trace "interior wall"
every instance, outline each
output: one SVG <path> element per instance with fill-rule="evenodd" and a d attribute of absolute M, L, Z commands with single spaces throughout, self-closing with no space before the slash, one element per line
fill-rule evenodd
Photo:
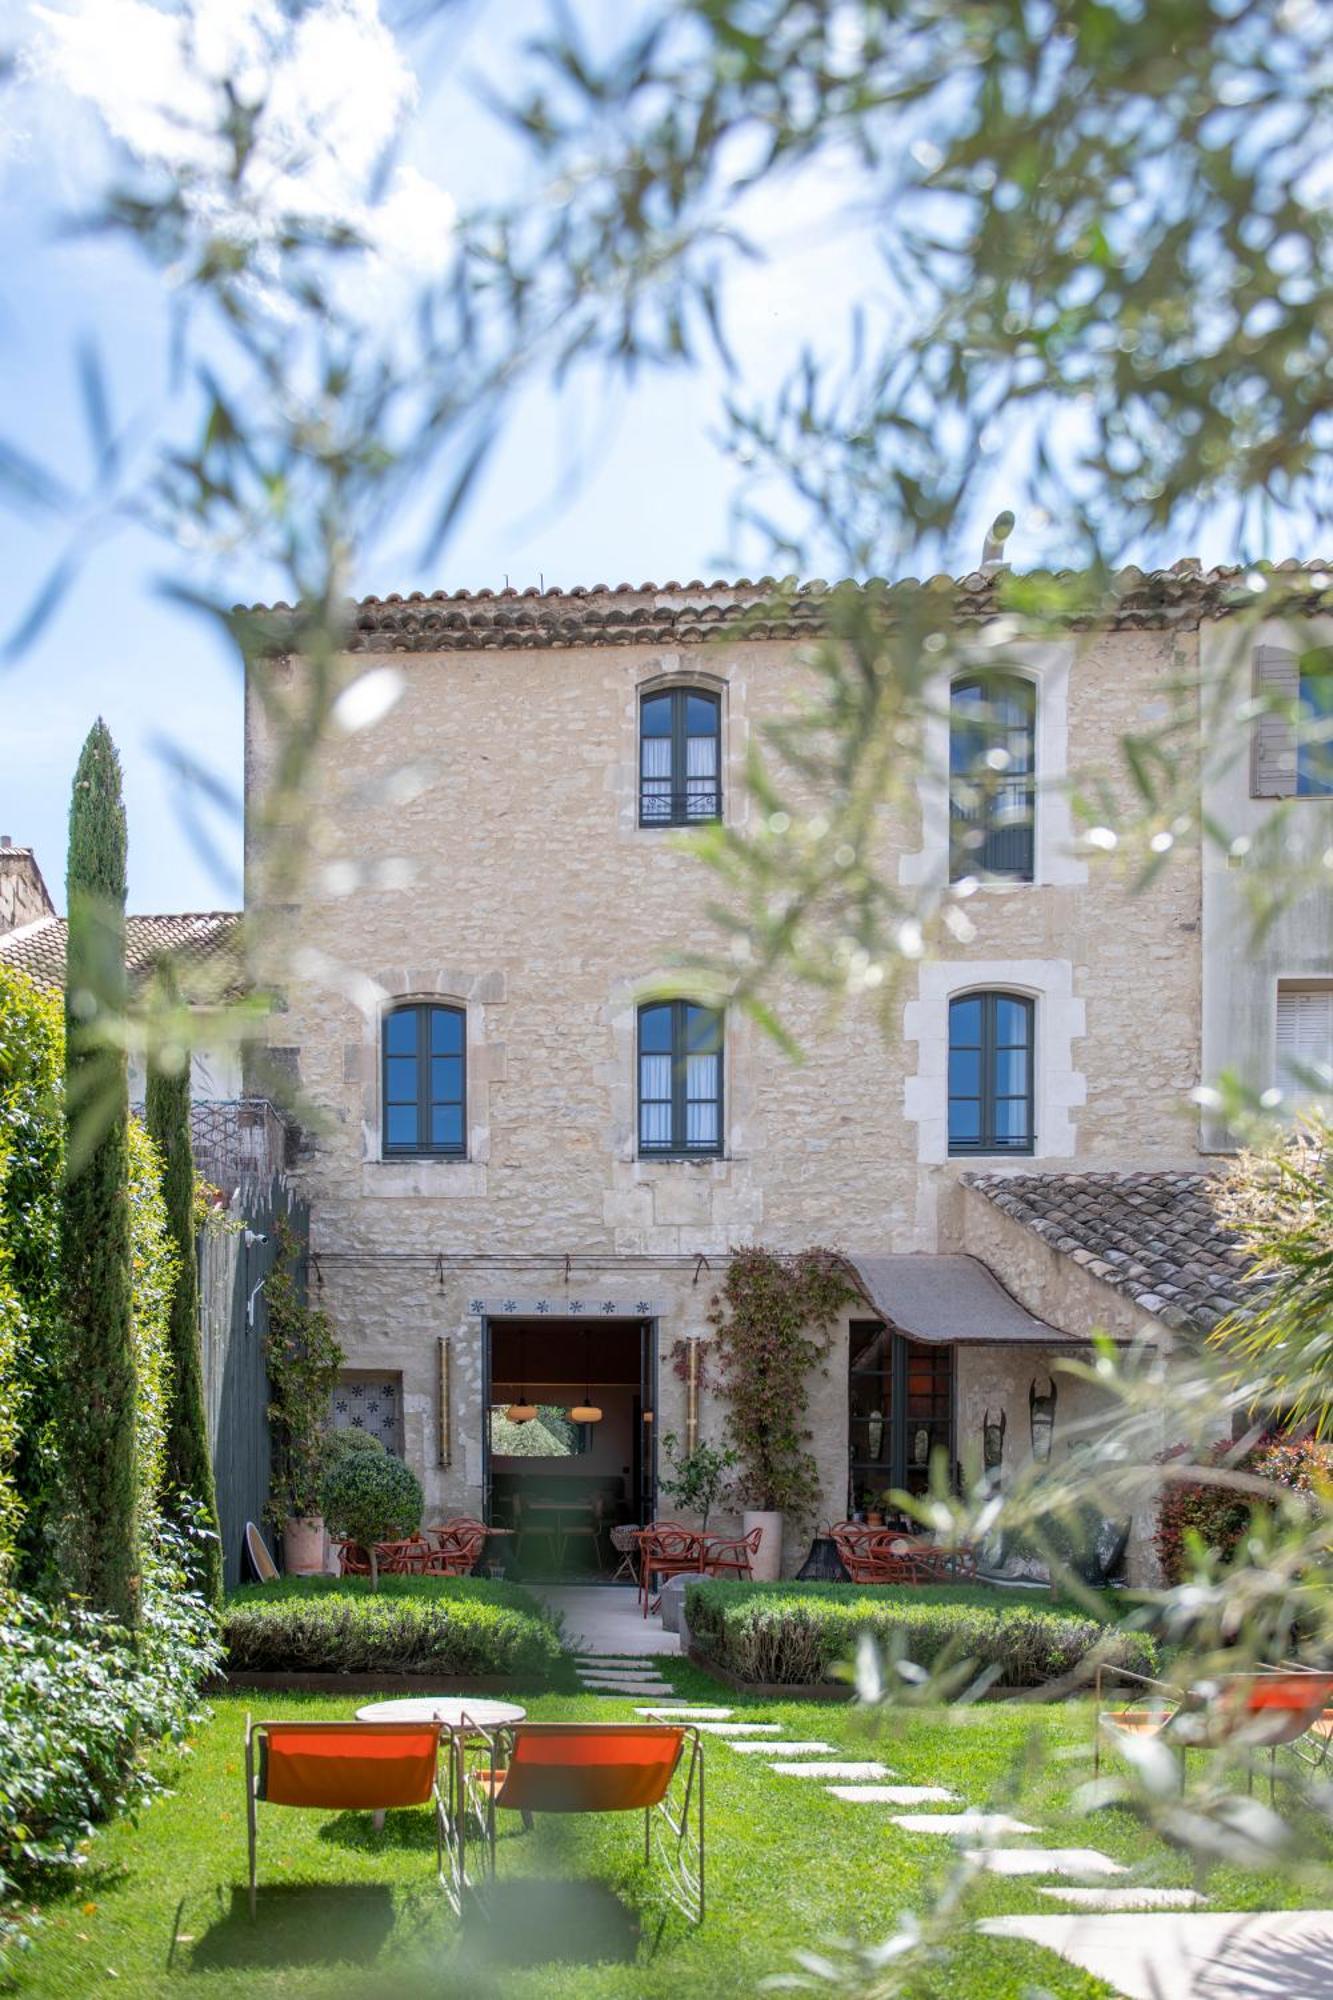
<path fill-rule="evenodd" d="M 536 1458 L 495 1454 L 492 1459 L 492 1473 L 533 1473 L 544 1480 L 562 1478 L 585 1480 L 595 1477 L 624 1478 L 627 1499 L 632 1458 L 633 1388 L 601 1385 L 590 1383 L 594 1405 L 603 1408 L 603 1420 L 593 1427 L 589 1450 L 569 1458 Z M 582 1397 L 585 1384 L 574 1389 L 567 1383 L 557 1384 L 528 1382 L 524 1386 L 532 1402 L 568 1406 Z M 516 1392 L 516 1386 L 496 1384 L 493 1393 L 496 1403 Z"/>

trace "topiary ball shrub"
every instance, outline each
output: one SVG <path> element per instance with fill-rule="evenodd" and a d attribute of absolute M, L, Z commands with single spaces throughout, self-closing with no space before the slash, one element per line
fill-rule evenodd
<path fill-rule="evenodd" d="M 363 1429 L 350 1427 L 329 1432 L 324 1445 L 325 1475 L 346 1456 L 361 1453 L 373 1455 L 385 1453 L 385 1447 L 379 1439 Z"/>
<path fill-rule="evenodd" d="M 342 1451 L 325 1475 L 321 1493 L 323 1514 L 331 1535 L 363 1546 L 369 1557 L 372 1590 L 379 1588 L 376 1544 L 409 1536 L 419 1528 L 424 1504 L 422 1489 L 414 1473 L 390 1452 Z"/>
<path fill-rule="evenodd" d="M 1225 1561 L 1230 1560 L 1249 1531 L 1255 1511 L 1264 1510 L 1264 1503 L 1225 1487 L 1182 1480 L 1165 1482 L 1159 1503 L 1154 1542 L 1165 1583 L 1171 1587 L 1181 1582 L 1188 1568 L 1188 1540 L 1193 1536 Z M 1292 1496 L 1312 1496 L 1320 1486 L 1333 1486 L 1333 1442 L 1311 1438 L 1294 1438 L 1275 1432 L 1267 1434 L 1234 1462 L 1234 1469 L 1273 1483 L 1275 1504 Z M 1199 1455 L 1199 1463 L 1208 1467 L 1230 1462 L 1234 1442 L 1221 1438 Z M 1164 1464 L 1180 1458 L 1187 1449 L 1181 1445 L 1163 1455 Z"/>

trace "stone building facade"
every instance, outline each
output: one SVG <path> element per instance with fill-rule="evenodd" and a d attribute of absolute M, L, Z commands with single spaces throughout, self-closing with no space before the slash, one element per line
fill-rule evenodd
<path fill-rule="evenodd" d="M 497 1476 L 486 1409 L 520 1392 L 566 1402 L 595 1345 L 607 1394 L 631 1399 L 621 1498 L 629 1519 L 653 1506 L 654 1439 L 684 1431 L 688 1343 L 711 1338 L 710 1309 L 730 1249 L 757 1242 L 785 1251 L 829 1244 L 856 1258 L 975 1258 L 1041 1325 L 1028 1344 L 949 1340 L 947 1286 L 933 1332 L 941 1442 L 956 1463 L 979 1447 L 983 1413 L 1006 1410 L 1008 1466 L 1030 1451 L 1028 1396 L 1100 1327 L 1124 1339 L 1168 1332 L 1167 1321 L 1106 1280 L 1117 1264 L 1053 1244 L 970 1180 L 1199 1172 L 1202 882 L 1198 855 L 1184 854 L 1140 890 L 1072 839 L 1065 774 L 1116 771 L 1120 738 L 1150 725 L 1197 667 L 1201 628 L 1225 613 L 1225 593 L 1190 566 L 1127 583 L 1116 623 L 1025 655 L 1037 771 L 1029 879 L 987 881 L 969 901 L 972 939 L 912 968 L 886 1034 L 871 995 L 850 998 L 831 1019 L 823 998 L 793 987 L 774 998 L 804 1057 L 793 1063 L 743 1015 L 724 1019 L 719 1147 L 706 1157 L 656 1157 L 640 1144 L 639 1006 L 663 995 L 694 998 L 680 956 L 710 943 L 711 875 L 642 806 L 646 703 L 693 690 L 715 704 L 723 824 L 752 830 L 757 809 L 744 783 L 746 753 L 809 692 L 805 647 L 820 618 L 817 592 L 719 641 L 758 589 L 700 586 L 368 600 L 354 610 L 345 674 L 396 698 L 374 725 L 340 733 L 324 750 L 311 792 L 313 857 L 301 900 L 271 907 L 273 710 L 301 689 L 302 662 L 277 653 L 253 669 L 247 707 L 248 893 L 279 1004 L 269 1023 L 270 1055 L 296 1082 L 308 1135 L 298 1178 L 311 1206 L 312 1274 L 349 1358 L 344 1412 L 371 1399 L 426 1486 L 429 1519 L 496 1508 Z M 978 992 L 1017 996 L 1031 1008 L 1031 1146 L 1017 1159 L 950 1152 L 950 1002 Z M 449 1010 L 465 1049 L 457 1151 L 415 1153 L 386 1146 L 387 1019 L 407 1007 Z M 883 1300 L 845 1315 L 808 1397 L 826 1520 L 849 1509 L 849 1360 Z M 946 883 L 949 871 L 949 688 L 917 800 L 884 831 L 904 883 Z M 1093 1408 L 1090 1391 L 1071 1382 L 1061 1389 L 1056 1450 L 1066 1450 Z M 992 581 L 981 575 L 958 584 L 966 614 L 983 618 Z M 704 1368 L 702 1432 L 720 1433 L 724 1412 Z"/>

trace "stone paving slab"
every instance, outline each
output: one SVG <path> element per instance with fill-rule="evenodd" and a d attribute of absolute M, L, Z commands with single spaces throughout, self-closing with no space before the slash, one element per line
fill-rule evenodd
<path fill-rule="evenodd" d="M 865 1784 L 861 1785 L 831 1785 L 827 1787 L 831 1795 L 850 1802 L 906 1805 L 935 1802 L 950 1802 L 958 1796 L 943 1788 L 934 1786 L 891 1785 Z"/>
<path fill-rule="evenodd" d="M 778 1774 L 805 1778 L 881 1780 L 895 1775 L 879 1762 L 833 1761 L 810 1761 L 806 1762 L 775 1762 L 768 1767 Z"/>
<path fill-rule="evenodd" d="M 672 1691 L 671 1684 L 655 1676 L 635 1676 L 612 1673 L 587 1673 L 578 1677 L 586 1685 L 600 1685 L 611 1684 L 641 1695 L 669 1695 Z"/>
<path fill-rule="evenodd" d="M 1127 2000 L 1280 2000 L 1333 2000 L 1333 1910 L 1244 1913 L 1189 1912 L 1154 1915 L 1071 1913 L 1048 1916 L 1011 1916 L 984 1920 L 978 1928 L 993 1936 L 1022 1939 L 1042 1945 L 1108 1983 Z"/>
<path fill-rule="evenodd" d="M 538 1585 L 534 1591 L 548 1610 L 562 1618 L 565 1643 L 571 1652 L 617 1659 L 648 1654 L 677 1655 L 682 1651 L 678 1634 L 664 1632 L 659 1616 L 643 1619 L 637 1589 L 633 1586 Z"/>
<path fill-rule="evenodd" d="M 819 1740 L 797 1741 L 747 1741 L 727 1742 L 726 1746 L 740 1754 L 755 1753 L 785 1756 L 828 1755 L 836 1753 L 838 1746 Z"/>
<path fill-rule="evenodd" d="M 715 1720 L 699 1720 L 693 1724 L 701 1733 L 728 1737 L 737 1736 L 757 1736 L 768 1738 L 780 1732 L 782 1725 L 778 1723 L 758 1722 L 753 1723 Z M 781 1745 L 764 1741 L 756 1744 L 746 1744 L 746 1748 L 777 1750 Z"/>
<path fill-rule="evenodd" d="M 981 1848 L 965 1850 L 966 1858 L 990 1872 L 1008 1876 L 1047 1874 L 1089 1878 L 1125 1874 L 1127 1869 L 1099 1851 L 1087 1848 L 1044 1849 L 1040 1848 L 1014 1849 Z"/>
<path fill-rule="evenodd" d="M 684 1720 L 720 1720 L 730 1718 L 734 1710 L 724 1707 L 708 1707 L 671 1704 L 667 1705 L 638 1707 L 635 1712 L 651 1719 Z M 740 1726 L 751 1728 L 781 1727 L 775 1724 L 749 1724 Z"/>
<path fill-rule="evenodd" d="M 1197 1891 L 1183 1888 L 1097 1888 L 1042 1886 L 1035 1893 L 1077 1908 L 1106 1911 L 1163 1909 L 1189 1909 L 1205 1906 L 1208 1899 Z"/>
<path fill-rule="evenodd" d="M 1033 1833 L 1040 1829 L 1006 1814 L 965 1810 L 957 1813 L 910 1813 L 891 1816 L 891 1823 L 906 1831 L 956 1837 L 971 1836 L 987 1839 L 1001 1835 Z"/>

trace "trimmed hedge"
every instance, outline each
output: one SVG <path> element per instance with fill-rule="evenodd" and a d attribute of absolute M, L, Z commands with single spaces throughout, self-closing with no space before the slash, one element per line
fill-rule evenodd
<path fill-rule="evenodd" d="M 865 1587 L 842 1584 L 757 1584 L 707 1580 L 686 1586 L 686 1613 L 692 1644 L 707 1661 L 759 1685 L 814 1685 L 832 1680 L 836 1668 L 853 1660 L 859 1634 L 869 1631 L 887 1652 L 893 1649 L 923 1667 L 966 1661 L 1000 1668 L 998 1687 L 1032 1687 L 1069 1673 L 1092 1654 L 1139 1673 L 1155 1672 L 1157 1649 L 1149 1636 L 1104 1625 L 1081 1612 L 1016 1600 L 984 1587 Z"/>
<path fill-rule="evenodd" d="M 231 1594 L 222 1612 L 222 1638 L 229 1670 L 243 1672 L 430 1674 L 462 1679 L 502 1674 L 541 1683 L 555 1677 L 563 1657 L 557 1632 L 531 1593 L 513 1584 L 476 1579 L 382 1576 L 377 1594 L 363 1578 L 286 1578 L 275 1584 L 248 1586 Z"/>

